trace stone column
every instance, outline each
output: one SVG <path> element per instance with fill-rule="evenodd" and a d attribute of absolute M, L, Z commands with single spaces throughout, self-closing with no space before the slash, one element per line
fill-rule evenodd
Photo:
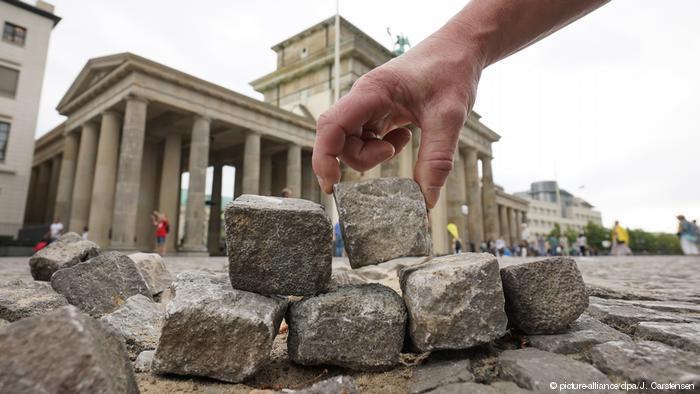
<path fill-rule="evenodd" d="M 72 196 L 71 211 L 69 229 L 80 234 L 88 223 L 93 181 L 93 176 L 95 163 L 98 138 L 98 131 L 97 127 L 94 123 L 88 122 L 82 126 L 81 137 Z"/>
<path fill-rule="evenodd" d="M 482 186 L 484 229 L 486 239 L 495 240 L 498 235 L 498 214 L 496 204 L 496 193 L 493 179 L 492 164 L 492 159 L 490 156 L 486 156 L 481 159 L 482 163 Z"/>
<path fill-rule="evenodd" d="M 317 179 L 313 172 L 312 163 L 312 159 L 311 154 L 306 154 L 303 151 L 302 156 L 302 187 L 301 198 L 316 202 L 320 202 L 318 194 L 319 189 Z"/>
<path fill-rule="evenodd" d="M 197 115 L 194 119 L 190 146 L 189 169 L 189 180 L 186 215 L 186 229 L 183 250 L 187 252 L 206 252 L 207 250 L 205 243 L 205 202 L 206 172 L 208 163 L 210 128 L 210 119 L 202 116 Z"/>
<path fill-rule="evenodd" d="M 114 203 L 114 193 L 116 186 L 116 175 L 118 160 L 119 134 L 120 134 L 119 113 L 113 110 L 106 110 L 102 116 L 100 134 L 97 152 L 89 220 L 89 239 L 101 246 L 106 248 L 109 244 L 109 233 L 112 223 Z"/>
<path fill-rule="evenodd" d="M 244 167 L 243 162 L 244 161 L 240 160 L 234 163 L 235 170 L 234 189 L 234 199 L 238 197 L 242 194 L 243 187 Z"/>
<path fill-rule="evenodd" d="M 262 155 L 260 163 L 260 195 L 268 196 L 272 195 L 272 159 L 270 155 Z"/>
<path fill-rule="evenodd" d="M 301 198 L 301 146 L 293 144 L 288 146 L 287 157 L 287 188 L 291 189 L 291 197 L 297 198 Z"/>
<path fill-rule="evenodd" d="M 136 242 L 137 210 L 141 179 L 141 169 L 143 158 L 144 143 L 146 128 L 147 100 L 139 97 L 129 96 L 126 100 L 125 112 L 124 116 L 117 173 L 117 180 L 114 199 L 114 210 L 112 224 L 112 230 L 111 249 L 134 250 Z"/>
<path fill-rule="evenodd" d="M 66 226 L 70 216 L 70 207 L 72 196 L 79 141 L 77 132 L 68 132 L 64 138 L 64 144 L 61 167 L 59 178 L 54 211 L 54 216 L 58 218 Z"/>
<path fill-rule="evenodd" d="M 508 220 L 510 232 L 510 234 L 508 234 L 509 240 L 510 245 L 512 246 L 516 244 L 517 242 L 517 231 L 518 233 L 517 226 L 515 216 L 515 210 L 512 208 L 508 208 Z"/>
<path fill-rule="evenodd" d="M 468 232 L 467 231 L 467 218 L 462 212 L 462 206 L 467 202 L 466 197 L 466 190 L 464 168 L 462 154 L 457 150 L 454 155 L 454 167 L 447 179 L 445 187 L 443 190 L 445 194 L 448 213 L 447 219 L 448 223 L 452 223 L 457 226 L 459 233 L 459 237 L 463 244 L 467 241 Z M 449 234 L 447 239 L 451 240 L 452 238 Z"/>
<path fill-rule="evenodd" d="M 518 242 L 519 243 L 521 239 L 523 218 L 523 212 L 518 210 L 517 210 L 513 213 L 515 213 L 516 231 L 516 242 Z"/>
<path fill-rule="evenodd" d="M 48 210 L 48 199 L 51 168 L 49 162 L 45 161 L 38 165 L 38 171 L 36 185 L 34 191 L 32 208 L 32 223 L 44 223 L 44 219 L 46 215 L 46 211 Z"/>
<path fill-rule="evenodd" d="M 243 194 L 260 194 L 260 153 L 261 139 L 259 134 L 250 131 L 246 136 L 244 151 L 243 165 L 244 169 L 243 174 L 243 179 L 242 190 Z"/>
<path fill-rule="evenodd" d="M 410 141 L 399 154 L 397 160 L 398 158 L 398 176 L 404 178 L 413 178 L 413 153 L 412 144 Z"/>
<path fill-rule="evenodd" d="M 33 209 L 36 192 L 36 188 L 38 179 L 38 168 L 32 165 L 30 172 L 30 179 L 26 199 L 26 204 L 23 221 L 27 223 L 33 223 L 34 219 L 34 214 Z"/>
<path fill-rule="evenodd" d="M 500 229 L 499 238 L 503 238 L 505 242 L 509 242 L 510 236 L 510 227 L 508 217 L 508 208 L 503 205 L 499 206 L 500 225 Z"/>
<path fill-rule="evenodd" d="M 469 241 L 473 244 L 478 251 L 483 238 L 483 222 L 481 196 L 480 183 L 478 172 L 478 162 L 477 151 L 472 148 L 465 149 L 465 174 L 466 182 L 467 204 L 469 209 L 468 218 L 468 223 Z"/>
<path fill-rule="evenodd" d="M 430 217 L 431 233 L 433 244 L 433 255 L 441 255 L 448 254 L 450 249 L 447 228 L 447 214 L 446 191 L 444 187 L 441 191 L 440 196 L 435 206 L 429 212 Z"/>
<path fill-rule="evenodd" d="M 61 163 L 61 156 L 55 155 L 51 160 L 51 169 L 49 185 L 47 207 L 44 219 L 44 223 L 51 223 L 53 220 L 58 186 Z"/>
<path fill-rule="evenodd" d="M 165 214 L 170 224 L 170 232 L 166 240 L 166 252 L 175 252 L 177 247 L 178 232 L 177 232 L 180 213 L 180 181 L 182 138 L 180 134 L 176 133 L 169 133 L 165 139 L 159 197 L 158 210 Z"/>
<path fill-rule="evenodd" d="M 222 184 L 222 176 L 223 164 L 216 162 L 213 167 L 213 179 L 210 206 L 210 210 L 208 230 L 207 245 L 210 255 L 219 255 L 219 248 L 221 229 L 221 206 Z"/>

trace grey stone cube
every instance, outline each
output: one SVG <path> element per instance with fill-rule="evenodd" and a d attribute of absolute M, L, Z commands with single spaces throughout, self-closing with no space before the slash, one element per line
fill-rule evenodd
<path fill-rule="evenodd" d="M 142 275 L 154 297 L 159 295 L 171 285 L 173 278 L 166 266 L 161 256 L 155 253 L 135 253 L 128 256 L 136 265 L 139 271 Z"/>
<path fill-rule="evenodd" d="M 413 344 L 419 351 L 426 351 L 450 349 L 464 349 L 489 342 L 506 334 L 507 321 L 504 305 L 504 298 L 497 259 L 491 254 L 466 253 L 435 258 L 425 263 L 405 268 L 400 273 L 400 283 L 409 317 L 408 331 Z"/>
<path fill-rule="evenodd" d="M 36 280 L 45 281 L 49 281 L 54 272 L 60 269 L 72 266 L 90 259 L 101 253 L 100 247 L 96 244 L 90 241 L 84 240 L 77 233 L 66 233 L 58 239 L 34 254 L 29 261 L 30 270 L 32 277 Z"/>
<path fill-rule="evenodd" d="M 303 365 L 334 365 L 357 370 L 383 370 L 395 366 L 398 362 L 405 335 L 406 311 L 400 296 L 393 290 L 380 284 L 363 284 L 342 287 L 335 291 L 302 300 L 291 305 L 286 318 L 289 328 L 289 334 L 287 342 L 290 360 Z"/>
<path fill-rule="evenodd" d="M 332 243 L 332 229 L 330 221 L 320 205 L 307 200 L 250 195 L 242 195 L 225 207 L 225 220 L 229 265 L 230 280 L 234 288 L 263 294 L 296 295 L 313 295 L 328 289 L 331 277 Z"/>
<path fill-rule="evenodd" d="M 529 335 L 561 333 L 585 311 L 588 306 L 588 297 L 583 279 L 575 261 L 571 258 L 563 257 L 553 257 L 537 261 L 508 266 L 501 269 L 501 275 L 506 301 L 506 310 L 510 324 Z"/>
<path fill-rule="evenodd" d="M 118 252 L 107 252 L 84 262 L 58 271 L 51 277 L 51 285 L 57 292 L 65 296 L 69 303 L 78 307 L 84 312 L 96 317 L 113 312 L 126 302 L 129 297 L 140 294 L 153 301 L 150 290 L 133 261 L 123 254 Z"/>
<path fill-rule="evenodd" d="M 0 393 L 79 393 L 91 394 L 95 393 L 118 394 L 139 392 L 131 365 L 121 338 L 116 334 L 107 329 L 98 321 L 82 313 L 74 306 L 66 306 L 49 313 L 20 320 L 0 330 Z"/>
<path fill-rule="evenodd" d="M 226 276 L 199 272 L 183 272 L 178 275 L 173 285 L 175 297 L 167 306 L 164 324 L 152 364 L 152 372 L 202 376 L 235 383 L 240 382 L 250 377 L 269 362 L 273 342 L 287 307 L 286 300 L 276 297 L 268 297 L 232 288 Z"/>
<path fill-rule="evenodd" d="M 426 256 L 432 254 L 432 244 L 425 201 L 417 183 L 411 179 L 394 177 L 373 179 L 356 183 L 350 182 L 335 184 L 334 195 L 339 215 L 340 226 L 346 250 L 350 263 L 353 268 L 376 264 L 404 256 Z"/>
<path fill-rule="evenodd" d="M 155 349 L 157 345 L 163 322 L 164 311 L 161 309 L 161 305 L 154 302 L 141 294 L 137 294 L 127 299 L 125 304 L 115 311 L 100 318 L 105 325 L 110 327 L 120 334 L 124 339 L 126 344 L 130 359 L 134 360 L 142 351 Z"/>

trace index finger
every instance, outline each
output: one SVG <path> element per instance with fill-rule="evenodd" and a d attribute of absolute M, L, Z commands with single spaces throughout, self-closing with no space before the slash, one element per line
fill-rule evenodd
<path fill-rule="evenodd" d="M 384 107 L 377 94 L 370 93 L 362 94 L 352 90 L 348 95 L 344 96 L 334 105 L 319 117 L 317 124 L 317 130 L 312 159 L 312 165 L 322 190 L 327 193 L 331 193 L 333 185 L 340 181 L 340 167 L 338 159 L 344 149 L 346 136 L 361 136 L 364 125 L 374 120 Z"/>

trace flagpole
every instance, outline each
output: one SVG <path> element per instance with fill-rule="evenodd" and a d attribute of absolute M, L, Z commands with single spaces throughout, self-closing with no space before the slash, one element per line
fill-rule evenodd
<path fill-rule="evenodd" d="M 339 4 L 339 0 L 336 0 L 335 30 L 335 40 L 334 63 L 334 103 L 338 101 L 340 96 L 340 80 L 339 82 L 340 74 L 340 27 Z"/>

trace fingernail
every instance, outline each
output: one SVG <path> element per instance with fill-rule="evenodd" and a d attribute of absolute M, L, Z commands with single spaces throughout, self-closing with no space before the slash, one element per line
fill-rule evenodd
<path fill-rule="evenodd" d="M 319 176 L 317 176 L 317 180 L 319 184 L 321 189 L 327 194 L 331 194 L 332 192 L 332 184 L 330 184 L 323 178 Z"/>
<path fill-rule="evenodd" d="M 428 187 L 424 194 L 426 200 L 426 204 L 428 209 L 432 209 L 436 204 L 439 198 L 440 192 L 440 188 L 436 188 Z"/>

